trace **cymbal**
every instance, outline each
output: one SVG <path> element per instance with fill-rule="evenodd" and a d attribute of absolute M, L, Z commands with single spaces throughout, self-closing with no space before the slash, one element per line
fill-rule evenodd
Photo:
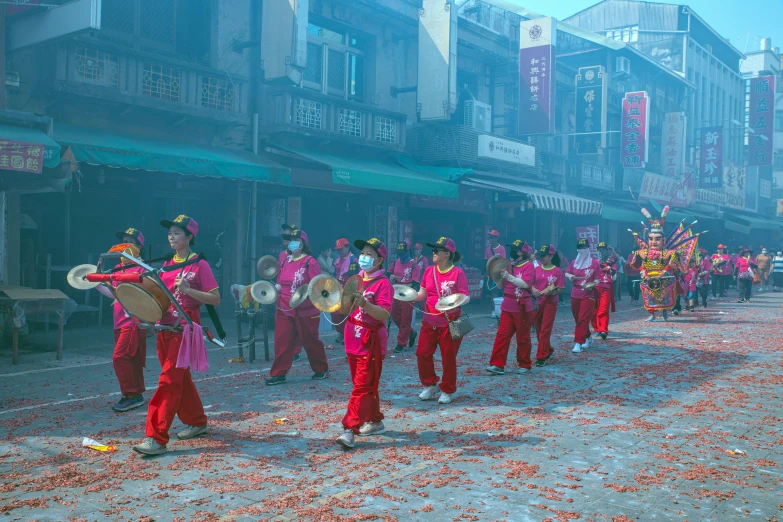
<path fill-rule="evenodd" d="M 416 300 L 417 294 L 416 290 L 406 285 L 397 284 L 393 285 L 394 293 L 394 299 L 404 302 L 412 302 Z"/>
<path fill-rule="evenodd" d="M 501 279 L 501 272 L 504 270 L 509 271 L 510 265 L 509 260 L 501 256 L 495 255 L 490 258 L 487 263 L 487 274 L 494 283 L 498 284 Z"/>
<path fill-rule="evenodd" d="M 308 299 L 309 287 L 308 285 L 298 287 L 292 296 L 289 305 L 291 309 L 294 309 L 301 305 L 304 301 Z"/>
<path fill-rule="evenodd" d="M 272 304 L 277 300 L 278 292 L 275 285 L 268 281 L 258 281 L 251 286 L 250 293 L 254 301 L 262 305 L 267 305 Z"/>
<path fill-rule="evenodd" d="M 435 306 L 436 310 L 443 312 L 449 311 L 461 307 L 469 301 L 469 297 L 464 294 L 458 293 L 447 296 L 445 296 L 439 299 Z"/>
<path fill-rule="evenodd" d="M 270 255 L 265 255 L 258 260 L 257 265 L 257 272 L 262 279 L 270 280 L 275 278 L 279 272 L 279 268 L 276 258 Z"/>
<path fill-rule="evenodd" d="M 311 280 L 308 286 L 308 296 L 315 307 L 321 311 L 330 313 L 338 311 L 340 309 L 342 290 L 338 280 L 326 274 L 319 274 Z"/>
<path fill-rule="evenodd" d="M 583 289 L 586 290 L 590 290 L 594 289 L 597 285 L 597 282 L 593 281 L 594 282 L 590 282 L 583 285 Z"/>
<path fill-rule="evenodd" d="M 348 279 L 342 292 L 341 300 L 340 313 L 346 315 L 350 313 L 353 307 L 354 301 L 355 301 L 354 296 L 357 293 L 362 293 L 364 289 L 364 281 L 361 275 L 357 274 Z"/>
<path fill-rule="evenodd" d="M 86 280 L 84 276 L 97 272 L 97 266 L 90 264 L 82 264 L 71 269 L 67 275 L 67 281 L 73 288 L 81 290 L 89 290 L 97 287 L 100 283 L 94 283 Z"/>

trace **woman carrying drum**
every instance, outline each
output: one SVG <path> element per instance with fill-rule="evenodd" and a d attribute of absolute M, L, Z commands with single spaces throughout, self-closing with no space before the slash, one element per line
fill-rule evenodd
<path fill-rule="evenodd" d="M 513 262 L 511 274 L 504 269 L 501 273 L 501 281 L 499 285 L 503 292 L 500 321 L 487 371 L 497 375 L 503 375 L 508 355 L 509 347 L 512 336 L 516 335 L 517 347 L 517 362 L 520 369 L 519 373 L 527 373 L 531 371 L 532 363 L 530 358 L 532 345 L 530 336 L 534 313 L 534 308 L 531 289 L 535 281 L 535 268 L 530 260 L 533 250 L 527 243 L 520 240 L 516 240 L 509 246 Z"/>
<path fill-rule="evenodd" d="M 202 402 L 193 382 L 189 368 L 177 368 L 177 361 L 184 334 L 180 331 L 160 331 L 157 335 L 156 346 L 158 357 L 162 368 L 157 389 L 149 404 L 146 427 L 146 440 L 132 449 L 146 455 L 157 455 L 166 453 L 170 427 L 176 415 L 186 427 L 176 435 L 181 440 L 191 439 L 207 432 L 207 421 Z M 194 323 L 200 324 L 200 304 L 216 306 L 220 304 L 218 285 L 207 261 L 202 259 L 181 269 L 160 273 L 161 280 L 172 293 L 177 302 Z M 197 222 L 188 216 L 182 214 L 172 221 L 164 220 L 160 224 L 168 230 L 168 240 L 171 247 L 176 253 L 172 259 L 164 263 L 164 267 L 185 262 L 196 256 L 191 249 L 199 230 Z M 186 323 L 172 304 L 159 324 L 171 326 L 181 326 Z"/>
<path fill-rule="evenodd" d="M 540 263 L 535 268 L 535 273 L 533 293 L 537 300 L 538 309 L 534 317 L 534 322 L 538 343 L 536 362 L 536 367 L 543 367 L 553 355 L 554 350 L 551 344 L 551 336 L 559 304 L 558 296 L 563 292 L 565 285 L 565 278 L 560 267 L 561 261 L 557 250 L 554 245 L 542 245 L 538 252 Z"/>
<path fill-rule="evenodd" d="M 452 400 L 452 395 L 456 392 L 457 368 L 456 358 L 462 339 L 452 339 L 448 322 L 461 316 L 461 308 L 446 312 L 440 312 L 434 307 L 442 297 L 458 294 L 466 295 L 465 304 L 469 301 L 469 290 L 467 277 L 461 268 L 453 266 L 461 257 L 452 239 L 441 237 L 435 244 L 427 243 L 433 250 L 433 265 L 425 270 L 417 297 L 417 301 L 426 301 L 426 307 L 420 332 L 417 350 L 418 367 L 421 383 L 426 387 L 418 397 L 422 400 L 432 400 L 440 393 L 439 404 L 449 404 Z M 439 378 L 435 372 L 433 355 L 440 346 L 443 369 L 443 379 L 438 387 Z"/>
<path fill-rule="evenodd" d="M 312 380 L 324 380 L 328 373 L 328 365 L 324 345 L 319 336 L 320 312 L 315 308 L 310 300 L 306 300 L 293 310 L 290 305 L 290 300 L 298 288 L 308 285 L 313 278 L 321 273 L 319 263 L 312 257 L 307 234 L 303 231 L 294 228 L 289 235 L 284 235 L 284 239 L 289 241 L 287 248 L 289 257 L 284 259 L 277 280 L 278 295 L 274 343 L 275 357 L 270 373 L 270 377 L 265 380 L 265 385 L 272 386 L 286 383 L 286 375 L 291 368 L 297 344 L 301 343 L 307 355 L 314 374 Z"/>
<path fill-rule="evenodd" d="M 377 237 L 367 240 L 355 240 L 354 245 L 361 253 L 359 259 L 364 288 L 361 294 L 357 293 L 353 311 L 348 318 L 348 325 L 345 330 L 345 348 L 353 384 L 353 388 L 345 417 L 342 422 L 344 432 L 336 441 L 347 449 L 353 448 L 355 444 L 355 435 L 377 435 L 384 432 L 383 415 L 380 410 L 379 385 L 383 362 L 387 352 L 388 336 L 386 324 L 391 312 L 394 291 L 391 282 L 384 275 L 383 264 L 387 256 L 387 248 Z"/>
<path fill-rule="evenodd" d="M 115 411 L 124 412 L 143 406 L 144 402 L 142 393 L 146 390 L 143 373 L 146 361 L 146 330 L 140 329 L 127 313 L 108 287 L 101 285 L 96 288 L 104 295 L 113 300 L 113 315 L 115 346 L 112 359 L 115 372 L 122 395 L 121 399 L 111 408 Z M 140 231 L 134 228 L 130 228 L 123 232 L 117 232 L 116 237 L 125 245 L 130 244 L 140 251 L 144 244 L 144 236 Z M 144 269 L 122 258 L 120 263 L 114 268 L 119 273 L 127 274 L 136 273 L 143 273 Z M 119 283 L 113 283 L 115 287 Z"/>

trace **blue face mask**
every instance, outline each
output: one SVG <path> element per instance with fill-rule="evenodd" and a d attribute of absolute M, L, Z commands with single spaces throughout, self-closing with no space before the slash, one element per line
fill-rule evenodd
<path fill-rule="evenodd" d="M 364 271 L 368 271 L 372 269 L 375 262 L 375 258 L 365 255 L 361 255 L 358 262 L 360 268 Z"/>
<path fill-rule="evenodd" d="M 411 258 L 409 251 L 404 251 L 404 252 L 400 254 L 399 258 L 403 263 L 407 263 Z"/>
<path fill-rule="evenodd" d="M 293 240 L 289 242 L 288 246 L 288 250 L 293 253 L 294 252 L 295 252 L 301 248 L 301 242 L 299 241 L 293 241 Z"/>

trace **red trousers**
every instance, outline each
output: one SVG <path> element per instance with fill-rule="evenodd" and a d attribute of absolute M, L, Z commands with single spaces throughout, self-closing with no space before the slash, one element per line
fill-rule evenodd
<path fill-rule="evenodd" d="M 533 321 L 535 326 L 538 342 L 537 359 L 544 359 L 550 355 L 554 350 L 551 344 L 551 337 L 558 308 L 558 302 L 547 299 L 538 303 L 538 309 L 535 313 Z"/>
<path fill-rule="evenodd" d="M 516 334 L 517 348 L 516 360 L 520 368 L 530 369 L 532 365 L 530 356 L 532 347 L 530 334 L 533 321 L 534 313 L 523 310 L 519 312 L 512 312 L 502 311 L 499 326 L 490 360 L 490 364 L 500 368 L 505 368 L 507 361 L 511 338 Z"/>
<path fill-rule="evenodd" d="M 281 313 L 277 315 L 276 320 L 274 341 L 275 357 L 270 373 L 271 376 L 283 376 L 287 374 L 292 365 L 297 344 L 301 343 L 307 355 L 312 369 L 314 373 L 322 373 L 328 371 L 328 365 L 324 345 L 320 340 L 318 331 L 320 320 L 319 314 L 313 317 L 289 316 Z"/>
<path fill-rule="evenodd" d="M 395 299 L 392 304 L 391 316 L 393 321 L 398 328 L 397 345 L 403 346 L 407 346 L 412 332 L 412 324 L 413 308 L 412 303 L 399 301 Z"/>
<path fill-rule="evenodd" d="M 434 357 L 435 350 L 440 346 L 443 370 L 443 376 L 440 386 L 441 391 L 448 394 L 454 393 L 457 389 L 456 385 L 457 367 L 456 358 L 462 339 L 452 339 L 448 326 L 434 327 L 424 322 L 420 331 L 418 344 L 416 353 L 418 361 L 418 369 L 421 383 L 428 387 L 438 384 L 439 378 L 435 372 Z"/>
<path fill-rule="evenodd" d="M 134 395 L 141 394 L 145 391 L 145 387 L 143 371 L 146 363 L 146 331 L 140 331 L 138 327 L 134 326 L 115 330 L 115 346 L 113 356 L 113 364 L 122 395 Z"/>
<path fill-rule="evenodd" d="M 587 339 L 591 337 L 590 326 L 590 321 L 592 317 L 595 306 L 595 299 L 591 298 L 571 298 L 571 305 L 572 313 L 576 323 L 574 334 L 574 342 L 584 344 Z"/>
<path fill-rule="evenodd" d="M 182 333 L 164 331 L 157 334 L 157 353 L 162 368 L 157 389 L 149 404 L 146 427 L 146 436 L 151 437 L 161 444 L 167 444 L 169 440 L 169 429 L 176 415 L 184 425 L 202 426 L 207 424 L 207 418 L 204 412 L 203 405 L 192 379 L 190 369 L 175 368 L 182 339 Z"/>
<path fill-rule="evenodd" d="M 597 333 L 609 333 L 610 311 L 613 311 L 614 298 L 613 289 L 609 288 L 603 288 L 599 287 L 597 290 L 599 294 L 597 301 L 591 320 L 593 330 Z"/>

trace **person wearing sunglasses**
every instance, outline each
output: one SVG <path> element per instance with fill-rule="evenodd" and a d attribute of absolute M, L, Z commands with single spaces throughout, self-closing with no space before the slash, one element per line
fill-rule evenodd
<path fill-rule="evenodd" d="M 286 383 L 286 376 L 292 365 L 297 344 L 301 343 L 306 353 L 314 374 L 312 380 L 324 380 L 328 373 L 328 365 L 324 345 L 319 336 L 320 313 L 314 306 L 311 301 L 307 300 L 293 310 L 290 305 L 290 300 L 299 287 L 308 285 L 313 278 L 321 273 L 317 260 L 312 257 L 307 234 L 303 231 L 296 229 L 282 238 L 289 241 L 287 248 L 288 256 L 283 262 L 277 279 L 278 297 L 274 340 L 275 358 L 270 371 L 270 377 L 265 380 L 267 387 Z"/>
<path fill-rule="evenodd" d="M 432 250 L 433 265 L 425 270 L 417 297 L 417 301 L 426 301 L 426 305 L 416 353 L 421 383 L 426 386 L 419 396 L 420 400 L 432 400 L 440 394 L 438 404 L 447 404 L 452 402 L 452 396 L 456 392 L 457 370 L 456 358 L 462 339 L 453 339 L 449 329 L 449 321 L 459 318 L 462 314 L 461 307 L 447 312 L 440 312 L 434 307 L 441 298 L 455 294 L 461 294 L 467 297 L 466 305 L 469 300 L 469 290 L 467 277 L 462 269 L 454 265 L 461 257 L 453 240 L 442 236 L 436 243 L 426 243 Z M 434 353 L 440 347 L 443 370 L 443 378 L 438 386 L 439 378 L 435 372 Z"/>

